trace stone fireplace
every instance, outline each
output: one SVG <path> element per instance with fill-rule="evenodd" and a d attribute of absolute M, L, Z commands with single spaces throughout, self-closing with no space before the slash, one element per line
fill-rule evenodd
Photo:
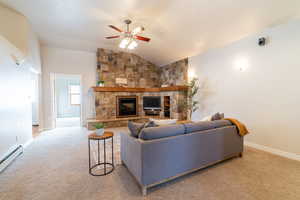
<path fill-rule="evenodd" d="M 94 119 L 90 119 L 87 126 L 93 128 L 93 123 L 102 122 L 108 127 L 126 126 L 129 120 L 140 121 L 146 121 L 153 117 L 164 118 L 172 118 L 180 120 L 187 120 L 187 110 L 184 105 L 187 100 L 187 79 L 188 59 L 183 59 L 165 66 L 159 67 L 137 55 L 125 52 L 116 52 L 104 49 L 98 49 L 97 56 L 97 80 L 104 81 L 104 87 L 93 87 L 95 96 L 95 111 L 96 115 Z M 145 110 L 143 104 L 143 97 L 152 97 L 150 96 L 160 97 L 161 101 L 161 110 L 156 110 L 155 117 Z M 166 98 L 168 101 L 164 102 Z"/>
<path fill-rule="evenodd" d="M 110 123 L 110 127 L 126 125 L 126 121 L 125 123 L 119 121 L 130 120 L 146 119 L 154 117 L 153 115 L 149 115 L 145 112 L 142 98 L 152 96 L 156 97 L 160 96 L 161 102 L 161 110 L 159 110 L 157 117 L 166 118 L 164 115 L 165 111 L 165 104 L 164 100 L 167 96 L 169 100 L 169 109 L 168 107 L 169 114 L 168 118 L 183 120 L 187 119 L 187 112 L 182 104 L 186 101 L 187 96 L 186 87 L 182 86 L 176 86 L 168 88 L 135 88 L 113 87 L 94 87 L 95 96 L 96 112 L 96 120 L 108 123 L 107 121 L 114 121 L 114 123 Z M 136 108 L 134 111 L 134 104 L 133 102 L 136 98 Z"/>
<path fill-rule="evenodd" d="M 138 97 L 136 96 L 117 96 L 116 98 L 117 104 L 116 109 L 116 116 L 117 118 L 126 117 L 134 117 L 138 116 Z"/>

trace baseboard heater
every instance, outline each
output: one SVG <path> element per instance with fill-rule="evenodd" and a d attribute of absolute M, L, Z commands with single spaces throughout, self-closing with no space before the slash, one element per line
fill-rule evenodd
<path fill-rule="evenodd" d="M 23 147 L 20 145 L 18 146 L 12 151 L 7 155 L 0 161 L 0 172 L 2 172 L 5 168 L 9 166 L 9 164 L 13 162 L 19 155 L 23 153 Z"/>

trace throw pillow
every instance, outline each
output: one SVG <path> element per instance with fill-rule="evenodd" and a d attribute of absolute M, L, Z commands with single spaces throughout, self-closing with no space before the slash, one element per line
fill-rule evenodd
<path fill-rule="evenodd" d="M 128 127 L 130 131 L 131 135 L 132 136 L 138 138 L 139 134 L 144 127 L 145 123 L 137 123 L 129 121 L 128 123 Z"/>
<path fill-rule="evenodd" d="M 224 113 L 220 113 L 221 119 L 224 119 L 225 118 Z"/>
<path fill-rule="evenodd" d="M 131 135 L 132 136 L 138 138 L 140 133 L 141 132 L 143 128 L 154 127 L 158 126 L 152 121 L 151 121 L 144 123 L 138 123 L 129 121 L 128 123 L 128 127 L 130 131 Z"/>
<path fill-rule="evenodd" d="M 213 122 L 215 120 L 220 120 L 224 118 L 224 113 L 222 113 L 222 114 L 218 112 L 219 113 L 215 113 L 214 116 L 213 114 L 211 118 Z"/>

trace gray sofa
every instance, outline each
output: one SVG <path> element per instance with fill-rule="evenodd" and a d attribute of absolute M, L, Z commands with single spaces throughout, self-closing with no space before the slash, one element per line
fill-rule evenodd
<path fill-rule="evenodd" d="M 243 138 L 237 132 L 236 127 L 226 120 L 215 120 L 217 121 L 200 122 L 187 124 L 163 126 L 158 127 L 144 128 L 141 132 L 138 139 L 134 137 L 129 133 L 125 133 L 121 134 L 121 155 L 122 163 L 125 165 L 141 186 L 143 195 L 146 195 L 147 188 L 167 181 L 208 166 L 232 157 L 238 156 L 242 156 L 243 148 Z"/>

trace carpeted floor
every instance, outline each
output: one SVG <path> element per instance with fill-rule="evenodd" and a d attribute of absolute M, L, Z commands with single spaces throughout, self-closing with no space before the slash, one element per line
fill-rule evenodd
<path fill-rule="evenodd" d="M 250 200 L 300 200 L 300 162 L 287 159 L 252 149 L 246 148 L 243 158 L 235 158 L 183 177 L 162 185 L 150 189 L 147 196 L 143 197 L 138 186 L 126 168 L 119 164 L 113 173 L 104 177 L 95 177 L 88 174 L 87 136 L 88 132 L 83 128 L 63 128 L 43 133 L 33 141 L 32 145 L 27 148 L 25 153 L 20 157 L 0 175 L 0 200 L 58 200 L 62 199 L 91 200 L 120 199 L 124 200 L 129 199 L 192 199 L 215 200 L 233 200 L 237 199 Z M 117 137 L 119 132 L 126 129 L 123 128 L 113 129 Z M 119 148 L 116 144 L 115 147 L 116 158 L 118 161 Z"/>

